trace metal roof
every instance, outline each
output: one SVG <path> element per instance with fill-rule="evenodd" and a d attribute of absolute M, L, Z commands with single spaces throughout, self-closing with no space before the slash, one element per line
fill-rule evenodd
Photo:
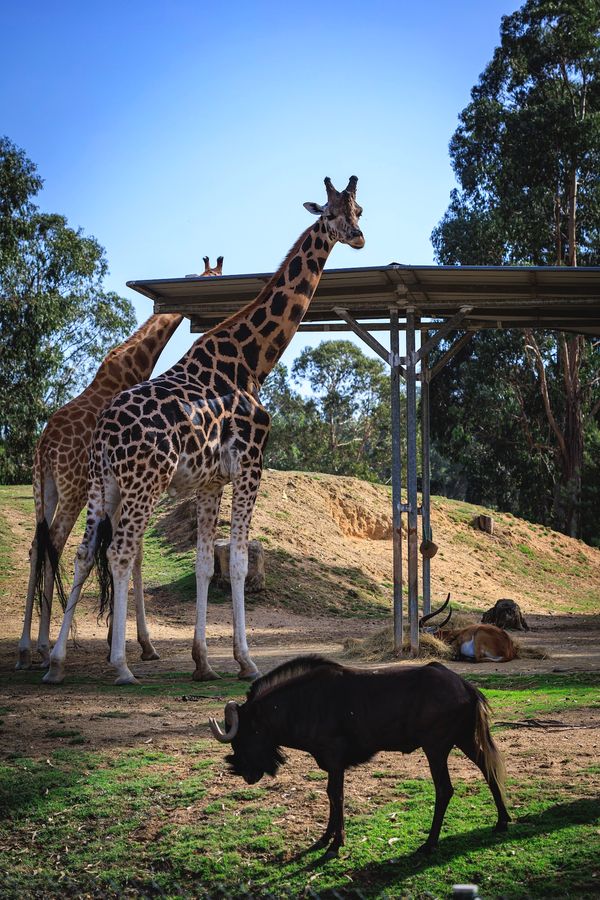
<path fill-rule="evenodd" d="M 531 267 L 409 266 L 393 263 L 385 266 L 325 270 L 300 328 L 304 330 L 334 330 L 325 323 L 335 323 L 335 330 L 345 330 L 348 326 L 335 314 L 335 307 L 343 307 L 357 320 L 369 320 L 369 327 L 379 329 L 388 328 L 390 308 L 404 309 L 413 305 L 422 318 L 435 320 L 448 318 L 466 307 L 472 307 L 459 326 L 463 329 L 530 327 L 600 335 L 600 267 Z M 129 281 L 127 286 L 153 299 L 155 312 L 177 312 L 191 318 L 193 331 L 207 331 L 254 299 L 272 276 L 272 272 L 207 278 L 193 277 Z"/>

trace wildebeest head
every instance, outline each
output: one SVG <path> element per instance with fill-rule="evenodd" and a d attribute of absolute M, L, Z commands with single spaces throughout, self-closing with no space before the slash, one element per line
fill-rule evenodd
<path fill-rule="evenodd" d="M 424 627 L 426 622 L 431 620 L 440 615 L 446 608 L 449 604 L 451 595 L 449 592 L 447 598 L 440 608 L 422 617 L 419 621 L 419 630 L 423 632 L 434 636 L 446 626 L 450 620 L 452 613 L 452 609 L 450 608 L 448 615 L 441 623 L 428 625 L 429 626 Z"/>
<path fill-rule="evenodd" d="M 260 716 L 255 704 L 249 701 L 241 705 L 229 700 L 225 708 L 225 723 L 228 728 L 224 732 L 214 718 L 209 718 L 209 725 L 215 738 L 224 743 L 231 743 L 233 752 L 225 758 L 232 773 L 242 777 L 249 784 L 255 784 L 266 774 L 275 776 L 279 767 L 285 760 L 285 756 L 269 735 L 267 724 L 260 721 Z"/>

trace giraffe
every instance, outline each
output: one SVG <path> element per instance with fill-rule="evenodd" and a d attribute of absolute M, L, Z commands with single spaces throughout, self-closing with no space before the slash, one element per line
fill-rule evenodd
<path fill-rule="evenodd" d="M 25 669 L 31 666 L 31 629 L 34 603 L 37 595 L 41 613 L 37 647 L 43 669 L 49 665 L 49 633 L 55 574 L 62 592 L 57 566 L 66 542 L 87 499 L 89 450 L 99 414 L 119 392 L 149 377 L 164 347 L 182 320 L 179 314 L 152 315 L 129 339 L 109 352 L 89 386 L 50 418 L 36 447 L 33 468 L 33 486 L 37 526 L 30 552 L 30 575 L 25 608 L 23 632 L 18 646 L 19 653 L 16 669 Z M 141 549 L 133 571 L 134 590 L 139 639 L 143 659 L 156 659 L 158 655 L 151 643 L 145 617 L 141 570 Z M 204 257 L 205 268 L 202 276 L 221 276 L 223 258 L 219 257 L 216 268 L 211 267 L 208 257 Z"/>
<path fill-rule="evenodd" d="M 279 268 L 255 300 L 198 339 L 182 359 L 162 375 L 119 394 L 99 418 L 90 458 L 90 487 L 86 531 L 76 556 L 74 584 L 44 682 L 59 683 L 63 680 L 68 632 L 81 589 L 97 555 L 103 602 L 111 607 L 113 629 L 110 662 L 117 671 L 116 685 L 137 683 L 127 664 L 125 637 L 128 581 L 149 517 L 164 490 L 172 496 L 195 495 L 197 508 L 196 615 L 192 652 L 195 681 L 218 678 L 209 663 L 206 636 L 207 589 L 214 570 L 214 542 L 222 492 L 226 483 L 232 482 L 230 573 L 233 613 L 233 655 L 239 666 L 238 678 L 253 679 L 260 674 L 249 653 L 245 628 L 244 593 L 249 525 L 261 478 L 263 455 L 271 419 L 259 400 L 258 390 L 295 334 L 316 289 L 327 258 L 337 240 L 358 249 L 365 245 L 358 221 L 362 211 L 356 200 L 357 177 L 352 176 L 342 193 L 326 177 L 327 203 L 303 205 L 319 219 L 300 235 Z"/>

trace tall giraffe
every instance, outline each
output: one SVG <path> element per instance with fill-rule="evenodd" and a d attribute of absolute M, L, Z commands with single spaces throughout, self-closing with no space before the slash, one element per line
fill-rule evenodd
<path fill-rule="evenodd" d="M 149 518 L 163 490 L 173 496 L 195 494 L 197 503 L 197 608 L 192 654 L 196 667 L 193 677 L 201 681 L 217 677 L 207 660 L 206 617 L 208 587 L 214 568 L 214 541 L 222 492 L 227 481 L 232 483 L 230 566 L 233 608 L 234 656 L 239 665 L 239 678 L 255 678 L 259 671 L 249 655 L 245 629 L 244 593 L 249 525 L 261 478 L 263 456 L 271 418 L 259 401 L 258 390 L 296 332 L 317 287 L 326 260 L 337 240 L 358 249 L 365 244 L 358 222 L 362 210 L 356 201 L 356 176 L 341 193 L 326 178 L 327 201 L 324 206 L 308 202 L 305 207 L 320 218 L 300 236 L 277 271 L 254 301 L 197 340 L 188 353 L 165 374 L 120 394 L 102 414 L 95 432 L 90 463 L 90 490 L 86 531 L 76 556 L 74 584 L 44 682 L 62 682 L 69 629 L 81 588 L 92 566 L 95 552 L 104 563 L 100 568 L 104 604 L 111 604 L 113 629 L 110 662 L 117 670 L 116 684 L 136 683 L 127 663 L 125 640 L 128 581 Z M 114 594 L 110 595 L 111 574 Z"/>
<path fill-rule="evenodd" d="M 42 668 L 49 666 L 49 632 L 54 586 L 54 573 L 66 542 L 80 513 L 87 502 L 89 451 L 99 415 L 115 396 L 123 390 L 149 378 L 164 347 L 182 320 L 182 316 L 177 314 L 152 315 L 129 339 L 109 352 L 89 386 L 79 395 L 55 413 L 49 420 L 36 447 L 33 470 L 33 486 L 37 527 L 30 553 L 30 575 L 25 608 L 23 632 L 18 646 L 19 654 L 16 669 L 31 667 L 31 629 L 34 603 L 37 596 L 41 614 L 37 646 Z M 134 591 L 139 640 L 143 659 L 159 658 L 150 640 L 145 617 L 141 571 L 141 546 L 133 571 Z M 221 276 L 223 257 L 219 257 L 216 268 L 211 268 L 208 257 L 204 257 L 205 268 L 202 276 Z"/>

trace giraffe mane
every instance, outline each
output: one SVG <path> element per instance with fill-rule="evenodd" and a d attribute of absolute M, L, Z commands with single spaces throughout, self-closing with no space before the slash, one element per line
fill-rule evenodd
<path fill-rule="evenodd" d="M 314 228 L 314 223 L 304 231 L 290 249 L 280 265 L 267 283 L 254 300 L 215 326 L 204 334 L 203 338 L 210 336 L 234 324 L 241 319 L 246 317 L 256 308 L 260 306 L 274 289 L 281 270 L 285 268 L 291 260 L 298 252 L 302 243 L 305 239 L 308 232 Z"/>

